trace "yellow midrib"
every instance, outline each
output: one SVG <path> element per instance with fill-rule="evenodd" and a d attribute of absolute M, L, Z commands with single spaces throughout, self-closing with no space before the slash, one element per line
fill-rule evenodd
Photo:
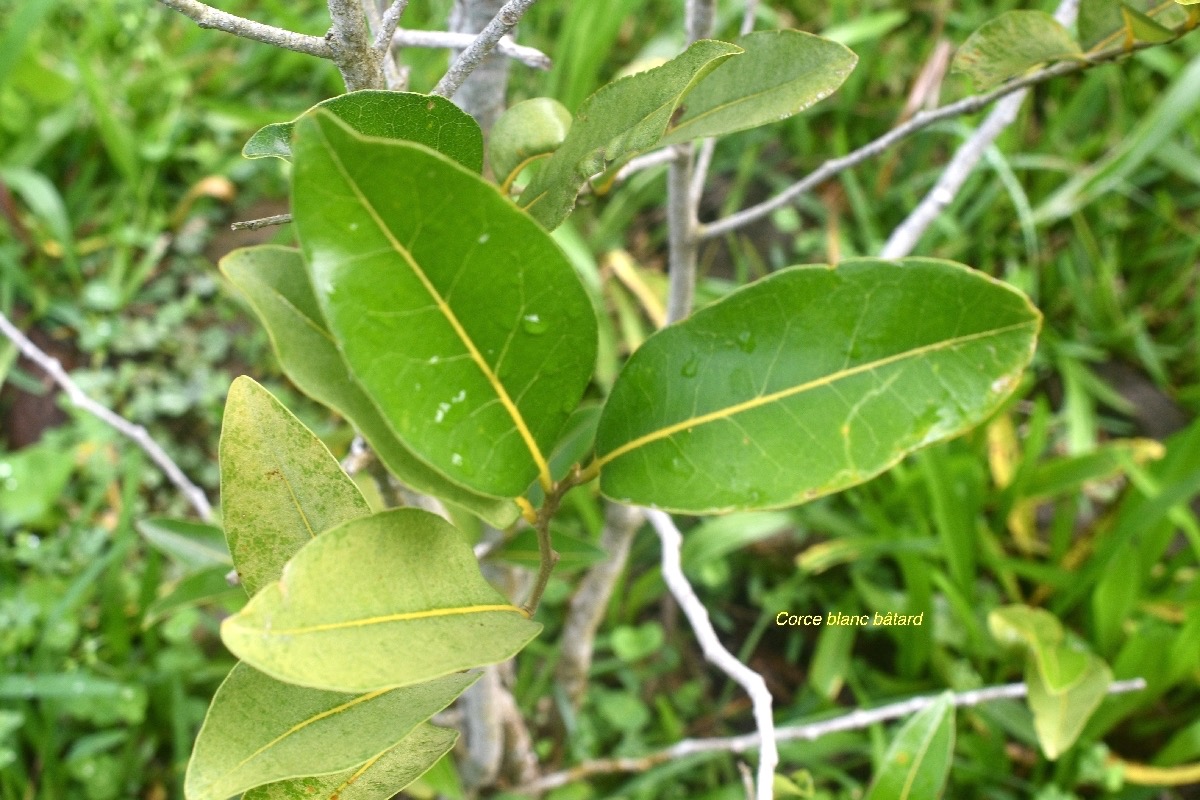
<path fill-rule="evenodd" d="M 996 336 L 1025 327 L 1036 326 L 1036 319 L 999 328 L 940 341 L 830 374 L 786 389 L 753 398 L 731 406 L 674 423 L 636 438 L 596 459 L 595 465 L 597 469 L 629 452 L 687 429 L 724 419 L 814 389 L 830 385 L 838 380 L 886 366 L 897 362 L 979 339 Z"/>
<path fill-rule="evenodd" d="M 239 769 L 260 755 L 284 740 L 316 722 L 342 712 L 362 703 L 373 699 L 394 690 L 393 687 L 378 690 L 362 695 L 341 705 L 315 715 L 293 726 L 286 731 L 259 748 L 239 762 L 233 769 Z"/>
<path fill-rule="evenodd" d="M 548 464 L 520 411 L 497 376 L 483 357 L 452 309 L 406 248 L 398 241 L 346 169 L 336 151 L 331 147 L 321 130 L 322 140 L 331 159 L 359 202 L 369 215 L 396 253 L 401 256 L 433 300 L 439 311 L 452 328 L 512 419 L 538 470 L 540 483 L 544 491 L 549 492 L 553 484 Z"/>
<path fill-rule="evenodd" d="M 510 604 L 486 604 L 479 605 L 397 613 L 337 622 L 326 623 L 289 629 L 272 628 L 269 632 L 272 636 L 289 636 L 363 627 L 394 622 L 491 612 L 500 612 L 509 611 L 527 616 L 521 609 Z"/>

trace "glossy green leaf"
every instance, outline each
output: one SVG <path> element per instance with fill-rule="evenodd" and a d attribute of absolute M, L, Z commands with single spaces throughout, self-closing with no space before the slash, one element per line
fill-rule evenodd
<path fill-rule="evenodd" d="M 680 101 L 696 83 L 723 61 L 742 51 L 736 45 L 711 40 L 702 40 L 693 44 L 681 55 L 661 66 L 620 79 L 601 88 L 581 105 L 565 141 L 521 195 L 520 204 L 548 230 L 557 227 L 573 209 L 578 191 L 589 178 L 604 171 L 608 165 L 652 148 L 660 141 Z"/>
<path fill-rule="evenodd" d="M 283 369 L 296 386 L 317 401 L 331 407 L 353 424 L 391 473 L 411 488 L 452 502 L 476 514 L 494 527 L 503 528 L 515 522 L 519 511 L 513 501 L 480 494 L 453 482 L 420 459 L 398 439 L 373 403 L 351 377 L 320 312 L 300 254 L 295 250 L 272 245 L 236 250 L 221 260 L 221 270 L 250 302 L 269 335 Z"/>
<path fill-rule="evenodd" d="M 168 593 L 151 603 L 146 610 L 143 620 L 143 627 L 149 627 L 159 620 L 183 609 L 236 598 L 245 599 L 245 592 L 236 586 L 230 585 L 227 579 L 228 566 L 217 566 L 208 568 L 182 578 Z"/>
<path fill-rule="evenodd" d="M 456 731 L 422 723 L 395 745 L 377 754 L 363 764 L 346 771 L 318 777 L 307 777 L 278 782 L 255 788 L 243 795 L 242 800 L 388 800 L 427 771 L 438 759 L 451 750 L 458 736 Z"/>
<path fill-rule="evenodd" d="M 256 668 L 285 681 L 338 691 L 368 691 L 385 686 L 409 685 L 465 669 L 507 660 L 533 638 L 541 629 L 487 583 L 463 534 L 435 515 L 414 509 L 397 509 L 352 521 L 315 539 L 291 560 L 280 582 L 263 589 L 241 612 L 222 623 L 222 638 L 231 651 Z"/>
<path fill-rule="evenodd" d="M 1051 688 L 1045 674 L 1031 657 L 1026 670 L 1026 680 L 1028 688 L 1028 702 L 1034 717 L 1034 725 L 1041 748 L 1048 758 L 1055 759 L 1074 744 L 1087 722 L 1103 700 L 1112 681 L 1112 672 L 1100 658 L 1084 652 L 1084 664 L 1080 676 L 1068 689 L 1057 691 Z"/>
<path fill-rule="evenodd" d="M 626 364 L 607 401 L 597 433 L 596 451 L 602 491 L 613 499 L 695 514 L 785 507 L 852 486 L 878 474 L 918 447 L 959 434 L 982 421 L 1010 394 L 1032 355 L 1041 317 L 1024 296 L 1009 286 L 955 263 L 911 258 L 896 263 L 862 258 L 831 268 L 819 265 L 787 269 L 733 293 L 648 339 Z"/>
<path fill-rule="evenodd" d="M 893 740 L 866 796 L 866 800 L 934 800 L 942 796 L 951 765 L 955 740 L 955 718 L 953 693 L 945 692 L 931 705 L 916 714 L 903 725 Z"/>
<path fill-rule="evenodd" d="M 200 569 L 213 566 L 223 566 L 227 569 L 234 565 L 222 530 L 215 526 L 192 521 L 162 517 L 154 517 L 140 520 L 135 523 L 137 529 L 150 545 L 188 569 Z"/>
<path fill-rule="evenodd" d="M 371 511 L 357 488 L 322 442 L 264 388 L 244 375 L 233 382 L 226 405 L 219 448 L 223 519 L 226 536 L 242 584 L 252 596 L 264 585 L 278 579 L 287 560 L 322 531 L 354 518 L 367 515 Z"/>
<path fill-rule="evenodd" d="M 550 155 L 563 143 L 572 124 L 572 116 L 565 106 L 552 98 L 543 97 L 527 100 L 513 105 L 498 118 L 489 135 L 488 150 L 491 168 L 499 183 L 507 187 L 520 171 L 535 159 Z"/>
<path fill-rule="evenodd" d="M 793 30 L 755 32 L 736 41 L 745 53 L 723 62 L 697 84 L 684 98 L 682 115 L 662 139 L 662 144 L 672 144 L 710 136 L 720 136 L 774 122 L 797 114 L 829 95 L 841 85 L 857 63 L 857 56 L 845 46 L 819 36 Z"/>
<path fill-rule="evenodd" d="M 359 133 L 380 138 L 416 142 L 441 153 L 477 173 L 482 170 L 483 140 L 481 131 L 475 120 L 444 97 L 414 93 L 373 90 L 364 90 L 334 97 L 320 103 L 309 110 L 320 109 L 335 115 Z M 270 124 L 254 134 L 242 149 L 246 158 L 276 157 L 290 159 L 292 155 L 291 143 L 295 122 Z"/>
<path fill-rule="evenodd" d="M 968 37 L 956 53 L 953 63 L 954 69 L 967 73 L 979 89 L 987 90 L 1042 63 L 1081 56 L 1081 49 L 1067 30 L 1048 13 L 1031 10 L 1013 10 L 1004 13 L 988 21 Z"/>
<path fill-rule="evenodd" d="M 546 456 L 589 381 L 596 357 L 597 327 L 590 302 L 571 264 L 547 233 L 479 177 L 421 146 L 361 137 L 332 116 L 318 111 L 297 123 L 293 213 L 314 289 L 326 320 L 354 377 L 404 444 L 453 481 L 499 498 L 519 496 L 537 476 L 548 483 Z"/>
<path fill-rule="evenodd" d="M 185 779 L 186 800 L 221 800 L 261 784 L 287 779 L 340 772 L 360 765 L 395 744 L 402 737 L 449 704 L 477 679 L 478 675 L 456 674 L 406 688 L 387 688 L 359 695 L 316 690 L 279 682 L 243 664 L 237 664 L 218 689 L 199 733 Z"/>
<path fill-rule="evenodd" d="M 1054 692 L 1064 692 L 1082 680 L 1087 670 L 1091 656 L 1085 651 L 1072 648 L 1064 644 L 1065 636 L 1061 623 L 1049 612 L 1042 609 L 1012 604 L 993 611 L 988 616 L 989 628 L 994 638 L 1003 644 L 1019 645 L 1025 648 L 1035 663 L 1048 689 Z"/>

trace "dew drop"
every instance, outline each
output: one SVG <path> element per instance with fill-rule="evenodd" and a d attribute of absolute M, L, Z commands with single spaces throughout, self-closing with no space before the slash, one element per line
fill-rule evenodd
<path fill-rule="evenodd" d="M 754 351 L 757 345 L 755 338 L 750 330 L 745 330 L 737 335 L 736 339 L 739 349 L 746 353 L 750 353 Z"/>
<path fill-rule="evenodd" d="M 357 231 L 359 224 L 355 222 L 348 225 L 348 229 L 352 232 Z"/>
<path fill-rule="evenodd" d="M 12 474 L 12 467 L 10 463 L 6 462 L 0 462 L 0 478 L 9 478 Z"/>
<path fill-rule="evenodd" d="M 437 365 L 440 361 L 440 357 L 436 355 L 429 357 L 427 364 L 432 365 Z"/>
<path fill-rule="evenodd" d="M 464 461 L 462 455 L 458 453 L 453 453 L 451 456 L 451 462 L 454 466 L 459 467 L 463 466 Z"/>
<path fill-rule="evenodd" d="M 485 244 L 489 240 L 490 236 L 488 233 L 484 233 L 479 236 L 477 240 L 479 244 Z"/>
<path fill-rule="evenodd" d="M 455 404 L 463 402 L 466 398 L 467 395 L 465 389 L 461 389 L 455 396 L 451 398 L 451 403 Z"/>
<path fill-rule="evenodd" d="M 526 333 L 534 335 L 539 335 L 545 332 L 548 327 L 548 323 L 540 318 L 537 313 L 525 315 L 522 320 L 522 326 Z"/>
<path fill-rule="evenodd" d="M 452 406 L 448 403 L 442 402 L 444 403 L 439 403 L 434 420 L 436 424 L 442 423 L 447 413 Z"/>
<path fill-rule="evenodd" d="M 681 376 L 687 378 L 692 378 L 697 375 L 699 366 L 699 356 L 696 354 L 692 354 L 684 364 L 681 369 Z"/>

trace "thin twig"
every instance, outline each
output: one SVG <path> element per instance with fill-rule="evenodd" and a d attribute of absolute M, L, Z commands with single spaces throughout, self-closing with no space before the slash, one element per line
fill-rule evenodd
<path fill-rule="evenodd" d="M 146 429 L 125 419 L 91 398 L 74 382 L 62 367 L 59 361 L 43 351 L 13 324 L 4 314 L 0 312 L 0 331 L 15 344 L 24 356 L 42 368 L 65 393 L 74 405 L 96 417 L 138 445 L 164 473 L 167 477 L 184 495 L 203 521 L 211 521 L 213 517 L 211 506 L 203 490 L 189 480 L 182 470 L 150 435 Z"/>
<path fill-rule="evenodd" d="M 912 252 L 928 228 L 950 204 L 993 142 L 1016 118 L 1017 114 L 1029 91 L 1025 87 L 1000 100 L 970 137 L 962 143 L 934 185 L 907 217 L 894 229 L 880 253 L 881 257 L 889 259 L 902 258 Z M 1065 27 L 1073 24 L 1078 8 L 1078 0 L 1062 0 L 1055 13 L 1056 20 Z"/>
<path fill-rule="evenodd" d="M 668 181 L 668 236 L 669 240 L 667 318 L 668 324 L 680 321 L 688 316 L 693 306 L 699 238 L 697 234 L 698 225 L 696 207 L 692 201 L 692 161 L 693 147 L 691 143 L 678 146 L 675 159 L 669 164 Z"/>
<path fill-rule="evenodd" d="M 394 0 L 383 15 L 380 27 L 376 33 L 373 45 L 374 49 L 382 55 L 386 55 L 387 52 L 394 43 L 394 37 L 401 17 L 409 4 L 410 0 Z"/>
<path fill-rule="evenodd" d="M 245 230 L 255 230 L 271 226 L 290 223 L 293 216 L 289 213 L 285 213 L 261 218 L 236 222 L 232 223 L 230 227 L 232 231 Z"/>
<path fill-rule="evenodd" d="M 325 38 L 301 34 L 250 20 L 217 9 L 197 0 L 159 0 L 162 4 L 190 18 L 202 28 L 220 30 L 240 37 L 273 45 L 286 49 L 332 60 L 333 50 Z"/>
<path fill-rule="evenodd" d="M 406 47 L 460 49 L 468 47 L 476 38 L 475 34 L 446 31 L 434 31 L 399 29 L 394 34 L 392 39 L 393 45 Z M 495 52 L 506 57 L 520 62 L 530 67 L 541 70 L 548 70 L 554 65 L 549 56 L 535 48 L 517 44 L 509 36 L 504 36 L 496 43 Z"/>
<path fill-rule="evenodd" d="M 719 237 L 752 223 L 789 204 L 795 199 L 840 173 L 874 156 L 886 151 L 898 142 L 931 125 L 945 120 L 979 111 L 1000 99 L 1028 87 L 1112 61 L 1131 52 L 1154 47 L 1156 43 L 1140 42 L 1131 48 L 1119 47 L 1093 54 L 1077 60 L 1059 63 L 1011 81 L 990 91 L 968 97 L 935 110 L 919 112 L 906 122 L 873 141 L 842 157 L 828 160 L 811 173 L 772 198 L 710 223 L 700 225 L 699 236 L 705 239 Z"/>
<path fill-rule="evenodd" d="M 542 792 L 596 775 L 624 772 L 643 772 L 657 765 L 700 754 L 720 752 L 740 753 L 759 747 L 760 738 L 757 732 L 734 737 L 683 740 L 670 747 L 643 756 L 595 760 L 580 764 L 566 770 L 545 775 L 520 789 L 526 793 Z M 941 695 L 937 694 L 908 699 L 871 709 L 861 709 L 821 721 L 777 728 L 775 732 L 777 741 L 812 741 L 834 733 L 857 730 L 876 724 L 904 717 L 920 711 L 937 701 Z M 1028 689 L 1025 683 L 1015 683 L 956 693 L 953 698 L 955 707 L 968 707 L 1004 699 L 1020 699 L 1027 695 Z M 1140 678 L 1115 682 L 1109 686 L 1108 694 L 1118 694 L 1144 690 L 1147 682 Z"/>
<path fill-rule="evenodd" d="M 671 163 L 677 157 L 678 151 L 676 146 L 669 146 L 640 155 L 633 158 L 618 170 L 613 182 L 623 182 L 636 173 L 658 166 Z"/>
<path fill-rule="evenodd" d="M 495 47 L 501 38 L 511 32 L 521 18 L 537 0 L 509 0 L 467 48 L 463 50 L 431 93 L 449 98 L 453 96 L 469 76 Z"/>
<path fill-rule="evenodd" d="M 758 800 L 773 800 L 773 777 L 778 761 L 778 754 L 772 710 L 772 697 L 763 678 L 740 661 L 722 645 L 713 627 L 707 611 L 684 574 L 681 563 L 682 536 L 669 515 L 659 510 L 645 510 L 646 517 L 659 535 L 662 545 L 662 572 L 664 581 L 686 616 L 701 645 L 705 657 L 719 669 L 743 687 L 750 696 L 757 730 L 759 753 L 756 793 Z"/>
<path fill-rule="evenodd" d="M 717 141 L 715 137 L 710 137 L 702 140 L 696 154 L 695 162 L 689 192 L 689 202 L 698 211 L 710 169 Z"/>

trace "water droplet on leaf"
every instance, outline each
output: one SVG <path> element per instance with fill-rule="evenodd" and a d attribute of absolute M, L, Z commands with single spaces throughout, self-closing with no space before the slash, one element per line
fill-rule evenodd
<path fill-rule="evenodd" d="M 748 330 L 743 330 L 736 338 L 738 347 L 745 353 L 749 353 L 753 352 L 757 344 L 752 332 Z"/>
<path fill-rule="evenodd" d="M 522 320 L 522 327 L 526 333 L 534 335 L 539 335 L 545 332 L 548 327 L 548 323 L 540 318 L 539 314 L 533 313 L 524 316 Z"/>

